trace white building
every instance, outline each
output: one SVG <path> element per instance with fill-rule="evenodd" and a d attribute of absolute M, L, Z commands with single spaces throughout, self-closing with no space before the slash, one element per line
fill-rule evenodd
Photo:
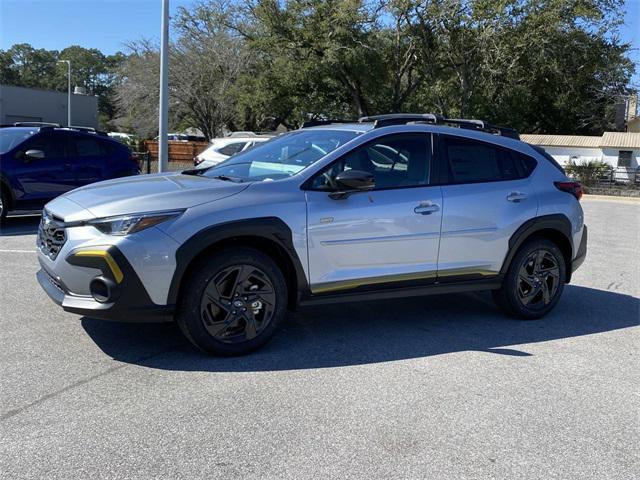
<path fill-rule="evenodd" d="M 606 132 L 601 136 L 544 135 L 532 134 L 520 134 L 521 140 L 542 147 L 562 165 L 566 165 L 570 161 L 579 164 L 589 161 L 601 161 L 607 163 L 613 168 L 623 168 L 629 170 L 636 170 L 640 164 L 640 133 L 618 132 Z"/>

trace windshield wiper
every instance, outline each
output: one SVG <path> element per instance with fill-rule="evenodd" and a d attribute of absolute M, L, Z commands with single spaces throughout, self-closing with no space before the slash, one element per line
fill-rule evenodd
<path fill-rule="evenodd" d="M 230 181 L 238 183 L 242 183 L 243 179 L 239 177 L 223 175 L 216 175 L 218 176 L 209 177 L 211 178 L 220 180 L 225 181 Z"/>

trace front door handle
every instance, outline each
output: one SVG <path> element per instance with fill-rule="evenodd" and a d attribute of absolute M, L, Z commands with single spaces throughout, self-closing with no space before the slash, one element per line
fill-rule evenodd
<path fill-rule="evenodd" d="M 518 203 L 522 201 L 527 199 L 527 195 L 525 193 L 521 192 L 512 192 L 508 195 L 507 195 L 506 199 L 511 202 Z"/>
<path fill-rule="evenodd" d="M 420 202 L 420 204 L 414 208 L 414 213 L 424 215 L 429 215 L 438 211 L 439 211 L 440 207 L 439 205 L 428 201 L 424 202 Z"/>

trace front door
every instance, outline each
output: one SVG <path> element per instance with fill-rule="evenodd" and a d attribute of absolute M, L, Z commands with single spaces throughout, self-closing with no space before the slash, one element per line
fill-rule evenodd
<path fill-rule="evenodd" d="M 412 281 L 426 283 L 435 282 L 440 231 L 442 198 L 440 186 L 429 186 L 431 167 L 431 135 L 424 133 L 387 135 L 353 150 L 314 177 L 306 193 L 310 286 L 313 293 L 337 292 L 375 284 L 393 284 Z M 341 199 L 331 199 L 328 193 L 335 190 L 335 177 L 339 172 L 350 169 L 367 171 L 374 175 L 375 187 L 372 191 L 357 192 Z"/>
<path fill-rule="evenodd" d="M 16 154 L 16 168 L 15 175 L 24 192 L 24 196 L 20 199 L 22 203 L 31 204 L 34 208 L 40 206 L 55 197 L 76 187 L 75 178 L 70 159 L 66 151 L 66 144 L 63 138 L 53 132 L 44 132 L 27 141 L 24 145 Z M 40 150 L 45 154 L 43 159 L 30 159 L 23 154 L 29 150 Z"/>

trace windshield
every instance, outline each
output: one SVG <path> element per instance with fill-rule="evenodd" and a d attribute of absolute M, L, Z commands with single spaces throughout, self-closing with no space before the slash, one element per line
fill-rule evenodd
<path fill-rule="evenodd" d="M 339 130 L 301 130 L 285 134 L 263 143 L 258 144 L 252 148 L 237 154 L 216 166 L 203 171 L 202 175 L 209 177 L 229 177 L 243 181 L 270 181 L 289 177 L 299 172 L 342 145 L 356 137 L 359 133 Z"/>
<path fill-rule="evenodd" d="M 13 128 L 0 128 L 0 154 L 4 154 L 18 145 L 38 131 L 37 129 Z"/>

